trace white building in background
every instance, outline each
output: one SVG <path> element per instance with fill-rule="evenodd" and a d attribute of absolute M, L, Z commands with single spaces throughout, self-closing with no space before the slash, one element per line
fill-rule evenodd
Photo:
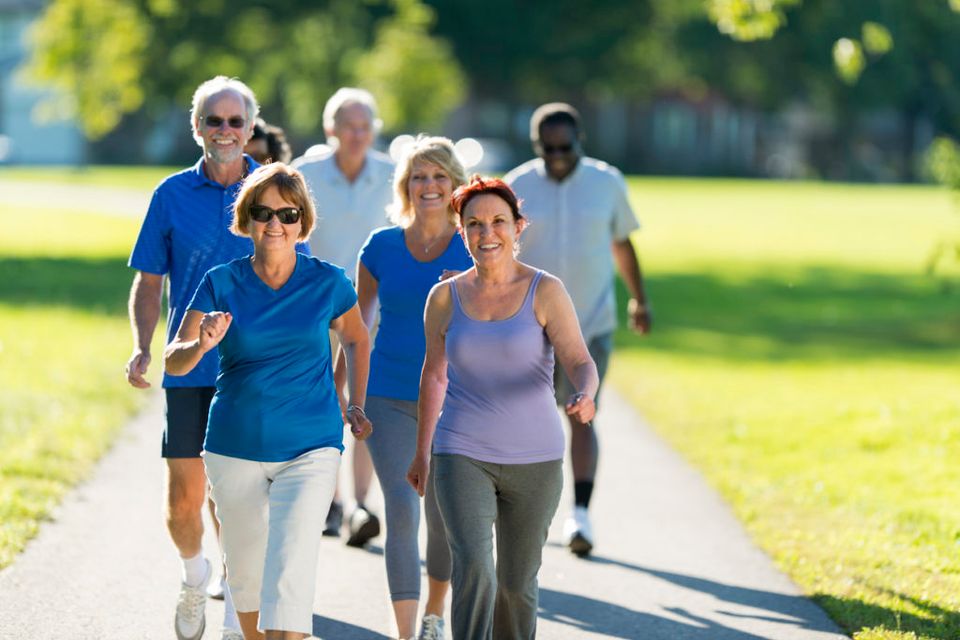
<path fill-rule="evenodd" d="M 39 16 L 45 3 L 40 0 L 0 0 L 0 164 L 79 164 L 83 162 L 86 149 L 85 139 L 75 123 L 67 121 L 41 123 L 34 120 L 33 113 L 36 106 L 48 92 L 27 85 L 20 77 L 19 69 L 28 56 L 28 28 Z"/>

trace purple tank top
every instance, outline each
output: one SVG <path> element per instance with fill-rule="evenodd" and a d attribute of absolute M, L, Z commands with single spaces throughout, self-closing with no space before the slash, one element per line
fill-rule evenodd
<path fill-rule="evenodd" d="M 434 453 L 464 455 L 481 461 L 502 464 L 526 464 L 563 459 L 564 434 L 553 391 L 554 350 L 533 311 L 534 292 L 544 272 L 538 271 L 533 278 L 520 310 L 510 318 L 496 321 L 480 321 L 470 318 L 463 310 L 454 280 L 450 282 L 453 310 L 446 336 L 445 350 L 448 361 L 448 387 L 433 444 Z"/>

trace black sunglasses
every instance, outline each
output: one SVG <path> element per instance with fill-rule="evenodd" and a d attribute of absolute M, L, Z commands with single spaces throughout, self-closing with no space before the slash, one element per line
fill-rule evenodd
<path fill-rule="evenodd" d="M 298 208 L 292 207 L 285 207 L 277 210 L 261 205 L 254 205 L 249 208 L 250 217 L 255 221 L 262 223 L 268 223 L 275 214 L 279 221 L 284 224 L 295 224 L 301 219 L 301 212 Z"/>
<path fill-rule="evenodd" d="M 239 116 L 233 116 L 226 119 L 222 117 L 213 115 L 209 115 L 204 118 L 205 126 L 212 128 L 220 128 L 225 121 L 230 128 L 239 129 L 243 129 L 246 123 L 245 119 Z"/>
<path fill-rule="evenodd" d="M 549 145 L 541 144 L 541 148 L 545 154 L 562 153 L 569 153 L 574 150 L 574 145 L 570 144 L 560 145 Z"/>

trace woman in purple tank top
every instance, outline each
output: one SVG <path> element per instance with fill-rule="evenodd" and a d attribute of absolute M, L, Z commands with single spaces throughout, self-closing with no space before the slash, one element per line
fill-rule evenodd
<path fill-rule="evenodd" d="M 538 593 L 537 578 L 548 528 L 557 507 L 562 486 L 563 430 L 553 395 L 554 353 L 577 390 L 566 403 L 566 412 L 587 424 L 595 411 L 593 400 L 599 384 L 597 371 L 582 336 L 572 302 L 559 279 L 516 260 L 517 241 L 526 224 L 513 191 L 501 180 L 475 177 L 453 195 L 453 207 L 461 216 L 461 232 L 475 266 L 431 290 L 425 313 L 426 354 L 420 383 L 417 451 L 406 477 L 421 496 L 432 481 L 452 552 L 452 627 L 455 640 L 535 638 Z M 496 530 L 497 562 L 493 560 L 494 526 Z M 434 477 L 429 477 L 432 456 Z"/>

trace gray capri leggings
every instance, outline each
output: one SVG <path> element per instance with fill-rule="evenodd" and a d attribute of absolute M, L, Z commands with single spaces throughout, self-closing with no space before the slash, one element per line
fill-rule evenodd
<path fill-rule="evenodd" d="M 438 500 L 448 534 L 453 557 L 452 594 L 452 630 L 454 640 L 530 640 L 535 639 L 539 593 L 537 577 L 550 523 L 558 505 L 563 481 L 561 460 L 527 464 L 500 464 L 485 462 L 461 455 L 438 454 L 433 457 L 435 472 L 431 474 L 438 490 Z M 496 531 L 496 563 L 494 563 L 494 527 Z"/>
<path fill-rule="evenodd" d="M 385 562 L 391 600 L 418 600 L 420 595 L 420 557 L 418 539 L 420 511 L 420 497 L 406 480 L 406 473 L 416 451 L 417 402 L 373 396 L 367 398 L 365 411 L 374 428 L 373 433 L 366 441 L 384 497 L 386 524 Z M 436 580 L 449 581 L 451 576 L 451 558 L 443 523 L 436 501 L 431 472 L 424 500 L 427 528 L 427 548 L 426 567 L 428 576 Z"/>

